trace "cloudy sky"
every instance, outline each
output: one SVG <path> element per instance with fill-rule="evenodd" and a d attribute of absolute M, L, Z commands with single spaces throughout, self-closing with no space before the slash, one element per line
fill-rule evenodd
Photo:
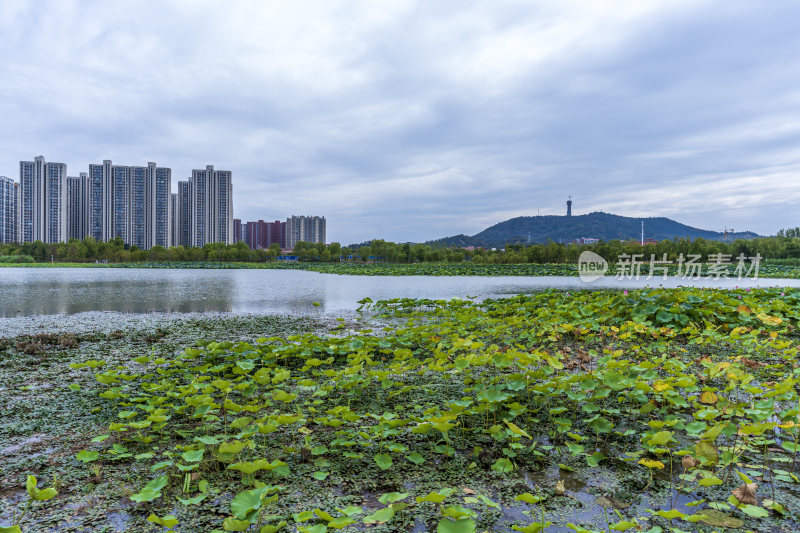
<path fill-rule="evenodd" d="M 599 210 L 631 216 L 666 216 L 707 229 L 730 227 L 767 234 L 800 223 L 800 40 L 800 5 L 792 1 L 483 1 L 246 1 L 0 1 L 0 174 L 18 179 L 18 162 L 38 155 L 67 164 L 71 176 L 106 158 L 123 165 L 153 161 L 172 168 L 175 181 L 208 164 L 233 171 L 235 215 L 245 220 L 285 218 L 293 214 L 326 215 L 329 240 L 351 243 L 373 238 L 420 241 L 460 233 L 473 234 L 497 222 L 519 215 L 563 214 L 566 197 L 573 196 L 575 214 Z"/>

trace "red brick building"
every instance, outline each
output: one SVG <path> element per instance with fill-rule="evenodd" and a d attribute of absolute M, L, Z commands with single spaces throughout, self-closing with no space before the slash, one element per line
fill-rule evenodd
<path fill-rule="evenodd" d="M 285 229 L 286 223 L 277 220 L 273 222 L 266 222 L 262 220 L 246 222 L 246 242 L 251 249 L 264 249 L 268 248 L 273 244 L 277 244 L 282 248 L 286 248 L 286 233 Z"/>

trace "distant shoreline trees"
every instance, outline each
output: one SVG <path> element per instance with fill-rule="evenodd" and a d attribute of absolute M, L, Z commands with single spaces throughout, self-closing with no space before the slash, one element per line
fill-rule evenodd
<path fill-rule="evenodd" d="M 562 244 L 553 242 L 526 245 L 512 244 L 497 250 L 436 246 L 414 243 L 396 243 L 379 239 L 350 247 L 343 247 L 338 243 L 329 244 L 298 242 L 293 251 L 285 254 L 300 261 L 336 262 L 341 261 L 398 263 L 452 263 L 473 262 L 479 264 L 576 263 L 581 252 L 591 250 L 613 264 L 621 254 L 642 254 L 647 261 L 653 253 L 660 261 L 666 253 L 667 260 L 675 261 L 679 255 L 698 254 L 705 260 L 711 254 L 727 254 L 734 260 L 742 253 L 747 259 L 760 254 L 761 258 L 786 262 L 800 265 L 800 227 L 779 231 L 776 236 L 737 240 L 730 242 L 707 240 L 700 238 L 694 240 L 682 239 L 666 240 L 642 246 L 637 242 L 605 241 L 592 245 Z M 157 262 L 263 262 L 277 260 L 283 253 L 276 243 L 268 249 L 251 250 L 244 242 L 228 245 L 221 243 L 208 244 L 200 248 L 178 246 L 167 249 L 158 245 L 146 251 L 127 245 L 119 237 L 107 242 L 98 242 L 90 237 L 81 241 L 73 239 L 66 243 L 46 244 L 40 241 L 20 244 L 0 244 L 0 263 L 29 262 L 60 262 L 93 263 L 97 261 L 118 263 Z"/>

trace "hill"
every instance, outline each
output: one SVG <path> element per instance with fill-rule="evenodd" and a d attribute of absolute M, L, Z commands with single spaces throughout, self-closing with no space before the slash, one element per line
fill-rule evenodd
<path fill-rule="evenodd" d="M 579 238 L 596 238 L 606 241 L 614 239 L 627 240 L 639 240 L 641 236 L 641 224 L 643 220 L 645 238 L 659 240 L 678 238 L 721 240 L 725 237 L 723 233 L 692 227 L 664 217 L 633 218 L 600 212 L 594 212 L 585 215 L 563 216 L 539 216 L 517 217 L 494 225 L 473 236 L 468 236 L 463 234 L 431 241 L 426 244 L 441 246 L 471 246 L 500 247 L 510 243 L 542 243 L 548 240 L 559 242 L 569 242 Z M 728 233 L 728 239 L 748 239 L 760 236 L 752 232 Z"/>

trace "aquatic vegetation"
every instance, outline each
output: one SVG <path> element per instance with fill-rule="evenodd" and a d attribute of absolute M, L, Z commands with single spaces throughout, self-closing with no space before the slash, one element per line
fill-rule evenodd
<path fill-rule="evenodd" d="M 414 276 L 418 275 L 433 276 L 578 276 L 578 262 L 560 263 L 488 264 L 484 263 L 462 262 L 464 263 L 425 263 L 407 264 L 377 263 L 372 264 L 356 263 L 270 263 L 268 268 L 283 268 L 300 269 L 332 274 L 383 276 Z M 800 269 L 797 265 L 762 262 L 758 274 L 761 278 L 800 278 Z M 642 279 L 647 277 L 650 271 L 649 263 L 645 262 L 640 269 Z M 677 264 L 666 268 L 668 275 L 673 276 L 679 275 Z M 663 275 L 663 267 L 657 267 L 653 274 L 653 280 L 658 281 Z M 712 270 L 706 264 L 700 271 L 701 276 L 714 275 Z M 607 275 L 612 276 L 618 273 L 617 265 L 610 263 Z M 729 270 L 728 276 L 735 279 L 734 264 Z"/>
<path fill-rule="evenodd" d="M 133 359 L 144 353 L 172 356 L 178 346 L 185 346 L 204 335 L 235 340 L 263 333 L 286 335 L 316 329 L 320 324 L 306 319 L 271 316 L 214 317 L 163 315 L 150 315 L 137 319 L 99 315 L 92 318 L 64 321 L 62 317 L 36 320 L 37 330 L 46 324 L 53 333 L 0 338 L 0 401 L 4 414 L 0 429 L 0 526 L 10 525 L 25 505 L 27 475 L 32 474 L 42 482 L 57 474 L 58 495 L 47 502 L 33 502 L 20 526 L 25 533 L 57 529 L 99 531 L 160 529 L 146 521 L 147 515 L 131 517 L 119 502 L 136 492 L 149 480 L 130 466 L 143 459 L 119 453 L 111 463 L 99 457 L 85 464 L 74 456 L 91 445 L 89 439 L 108 423 L 107 400 L 98 396 L 101 384 L 90 374 L 102 368 L 135 365 Z M 42 343 L 43 349 L 30 354 L 25 348 L 31 340 Z M 193 521 L 181 520 L 190 529 Z"/>
<path fill-rule="evenodd" d="M 578 276 L 578 266 L 576 262 L 562 263 L 537 263 L 499 264 L 466 262 L 454 263 L 366 263 L 344 262 L 287 262 L 281 261 L 257 262 L 170 261 L 156 262 L 143 262 L 98 264 L 86 263 L 39 263 L 24 265 L 28 267 L 132 268 L 167 269 L 243 269 L 296 270 L 309 271 L 330 274 L 376 276 Z M 800 279 L 800 268 L 794 263 L 776 260 L 761 263 L 758 274 L 762 278 Z M 645 262 L 640 269 L 641 278 L 647 278 L 649 271 L 649 263 Z M 677 266 L 672 265 L 667 268 L 668 275 L 675 276 L 679 274 Z M 658 267 L 652 278 L 657 282 L 663 274 L 662 267 Z M 714 275 L 706 264 L 700 271 L 701 276 Z M 611 263 L 607 275 L 612 276 L 617 274 L 617 265 Z M 728 276 L 735 279 L 734 264 L 728 269 Z"/>
<path fill-rule="evenodd" d="M 96 451 L 104 464 L 142 464 L 153 473 L 129 498 L 156 514 L 179 503 L 189 512 L 211 491 L 233 495 L 219 531 L 274 530 L 281 521 L 303 531 L 325 531 L 359 524 L 396 524 L 423 515 L 440 531 L 476 531 L 498 521 L 494 506 L 505 510 L 517 500 L 535 508 L 526 525 L 513 524 L 516 531 L 538 531 L 561 521 L 556 510 L 567 495 L 563 480 L 537 482 L 521 493 L 502 493 L 502 487 L 530 472 L 556 467 L 562 472 L 609 470 L 628 477 L 625 502 L 612 494 L 602 496 L 615 515 L 603 514 L 604 522 L 573 523 L 575 531 L 606 529 L 625 530 L 646 523 L 670 527 L 677 521 L 692 527 L 730 517 L 755 530 L 793 520 L 789 503 L 795 503 L 800 401 L 797 392 L 797 322 L 800 317 L 800 293 L 775 290 L 732 291 L 647 289 L 634 292 L 548 292 L 483 302 L 418 300 L 364 301 L 364 311 L 394 326 L 347 335 L 302 335 L 262 337 L 253 342 L 201 341 L 172 357 L 141 355 L 129 369 L 87 362 L 84 366 L 104 388 L 101 397 L 115 408 L 104 438 L 78 453 Z M 404 477 L 437 479 L 450 466 L 476 478 L 488 477 L 499 491 L 479 496 L 450 487 L 384 492 L 378 509 L 357 506 L 286 508 L 278 495 L 320 483 L 327 491 L 365 476 L 391 487 Z M 631 505 L 645 497 L 660 504 L 660 510 Z M 675 507 L 681 493 L 695 498 L 692 506 Z M 760 483 L 768 486 L 769 495 L 755 488 Z M 503 520 L 490 528 L 512 526 Z"/>
<path fill-rule="evenodd" d="M 12 525 L 8 526 L 0 526 L 0 533 L 22 533 L 20 525 L 34 502 L 41 501 L 45 501 L 53 499 L 58 493 L 57 489 L 54 487 L 39 489 L 36 477 L 28 474 L 26 484 L 26 490 L 28 498 L 24 507 L 17 516 L 17 509 L 14 509 L 12 519 Z M 54 479 L 54 486 L 56 483 L 56 479 Z"/>
<path fill-rule="evenodd" d="M 82 401 L 73 407 L 76 416 L 90 416 L 103 427 L 84 438 L 61 463 L 98 487 L 105 478 L 116 479 L 131 510 L 129 528 L 235 531 L 431 530 L 444 531 L 546 531 L 555 525 L 576 531 L 717 530 L 742 526 L 754 531 L 795 530 L 800 506 L 797 456 L 800 446 L 797 348 L 800 292 L 780 289 L 731 290 L 649 289 L 623 291 L 554 291 L 488 301 L 404 299 L 362 303 L 363 321 L 312 334 L 298 329 L 232 337 L 217 326 L 193 342 L 176 343 L 172 333 L 125 335 L 142 341 L 126 360 L 88 352 L 70 368 L 79 390 L 61 389 Z"/>

